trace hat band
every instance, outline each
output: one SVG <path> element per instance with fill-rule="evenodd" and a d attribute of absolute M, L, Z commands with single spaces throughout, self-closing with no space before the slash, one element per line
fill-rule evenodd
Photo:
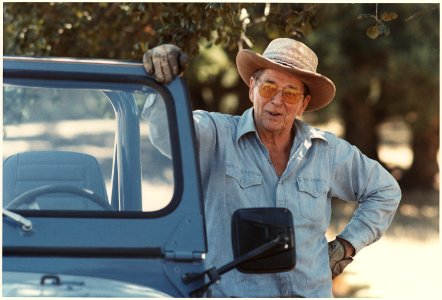
<path fill-rule="evenodd" d="M 303 65 L 297 64 L 276 58 L 272 58 L 268 57 L 269 59 L 274 61 L 277 63 L 286 67 L 293 68 L 295 68 L 307 70 L 313 72 L 315 72 L 315 70 L 312 70 L 311 67 Z"/>

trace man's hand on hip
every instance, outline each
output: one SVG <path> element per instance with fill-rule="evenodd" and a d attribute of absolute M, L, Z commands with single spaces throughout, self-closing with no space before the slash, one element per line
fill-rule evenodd
<path fill-rule="evenodd" d="M 332 277 L 333 279 L 337 276 L 342 273 L 345 267 L 353 261 L 352 255 L 354 254 L 354 249 L 352 245 L 348 242 L 342 239 L 338 239 L 338 238 L 328 243 L 329 264 L 332 272 Z"/>

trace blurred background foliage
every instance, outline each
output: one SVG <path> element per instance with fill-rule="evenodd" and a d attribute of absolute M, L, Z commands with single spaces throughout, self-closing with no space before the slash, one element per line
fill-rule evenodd
<path fill-rule="evenodd" d="M 378 159 L 381 125 L 390 120 L 399 120 L 407 125 L 411 133 L 412 165 L 406 170 L 390 169 L 405 189 L 435 189 L 439 172 L 437 158 L 439 147 L 439 4 L 396 3 L 392 4 L 317 4 L 215 3 L 15 3 L 3 3 L 3 49 L 5 55 L 51 56 L 85 58 L 103 58 L 140 61 L 145 50 L 163 43 L 172 43 L 181 47 L 190 57 L 189 67 L 185 74 L 194 108 L 240 114 L 250 106 L 247 88 L 236 72 L 235 59 L 238 49 L 249 48 L 261 53 L 270 40 L 277 37 L 295 38 L 309 45 L 319 56 L 319 72 L 331 78 L 337 86 L 337 94 L 333 103 L 326 109 L 305 116 L 319 123 L 339 117 L 344 127 L 344 138 L 357 146 L 370 157 Z"/>

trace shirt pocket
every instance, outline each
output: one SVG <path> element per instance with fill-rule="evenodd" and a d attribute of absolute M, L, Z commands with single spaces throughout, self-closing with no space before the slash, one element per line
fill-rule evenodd
<path fill-rule="evenodd" d="M 297 180 L 299 192 L 299 198 L 300 212 L 302 216 L 312 221 L 317 222 L 326 219 L 326 207 L 328 186 L 326 181 L 322 179 L 314 178 L 298 177 Z"/>
<path fill-rule="evenodd" d="M 237 183 L 240 187 L 244 189 L 255 185 L 259 185 L 261 184 L 263 179 L 261 174 L 259 172 L 251 170 L 242 169 L 233 165 L 226 165 L 226 175 L 232 177 Z"/>
<path fill-rule="evenodd" d="M 262 189 L 263 177 L 261 173 L 257 171 L 235 166 L 227 163 L 226 168 L 226 202 L 231 211 L 235 211 L 237 209 L 246 207 L 259 206 L 260 202 L 259 200 L 262 193 Z"/>

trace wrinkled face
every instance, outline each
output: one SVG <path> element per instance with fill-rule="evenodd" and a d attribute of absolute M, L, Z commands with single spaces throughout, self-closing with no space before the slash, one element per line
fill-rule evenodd
<path fill-rule="evenodd" d="M 299 80 L 295 78 L 293 74 L 267 69 L 261 72 L 256 78 L 252 77 L 250 83 L 249 97 L 253 104 L 254 112 L 254 118 L 257 129 L 260 136 L 269 134 L 273 135 L 286 134 L 290 134 L 295 118 L 302 115 L 310 100 L 310 95 L 304 96 L 304 84 Z"/>

